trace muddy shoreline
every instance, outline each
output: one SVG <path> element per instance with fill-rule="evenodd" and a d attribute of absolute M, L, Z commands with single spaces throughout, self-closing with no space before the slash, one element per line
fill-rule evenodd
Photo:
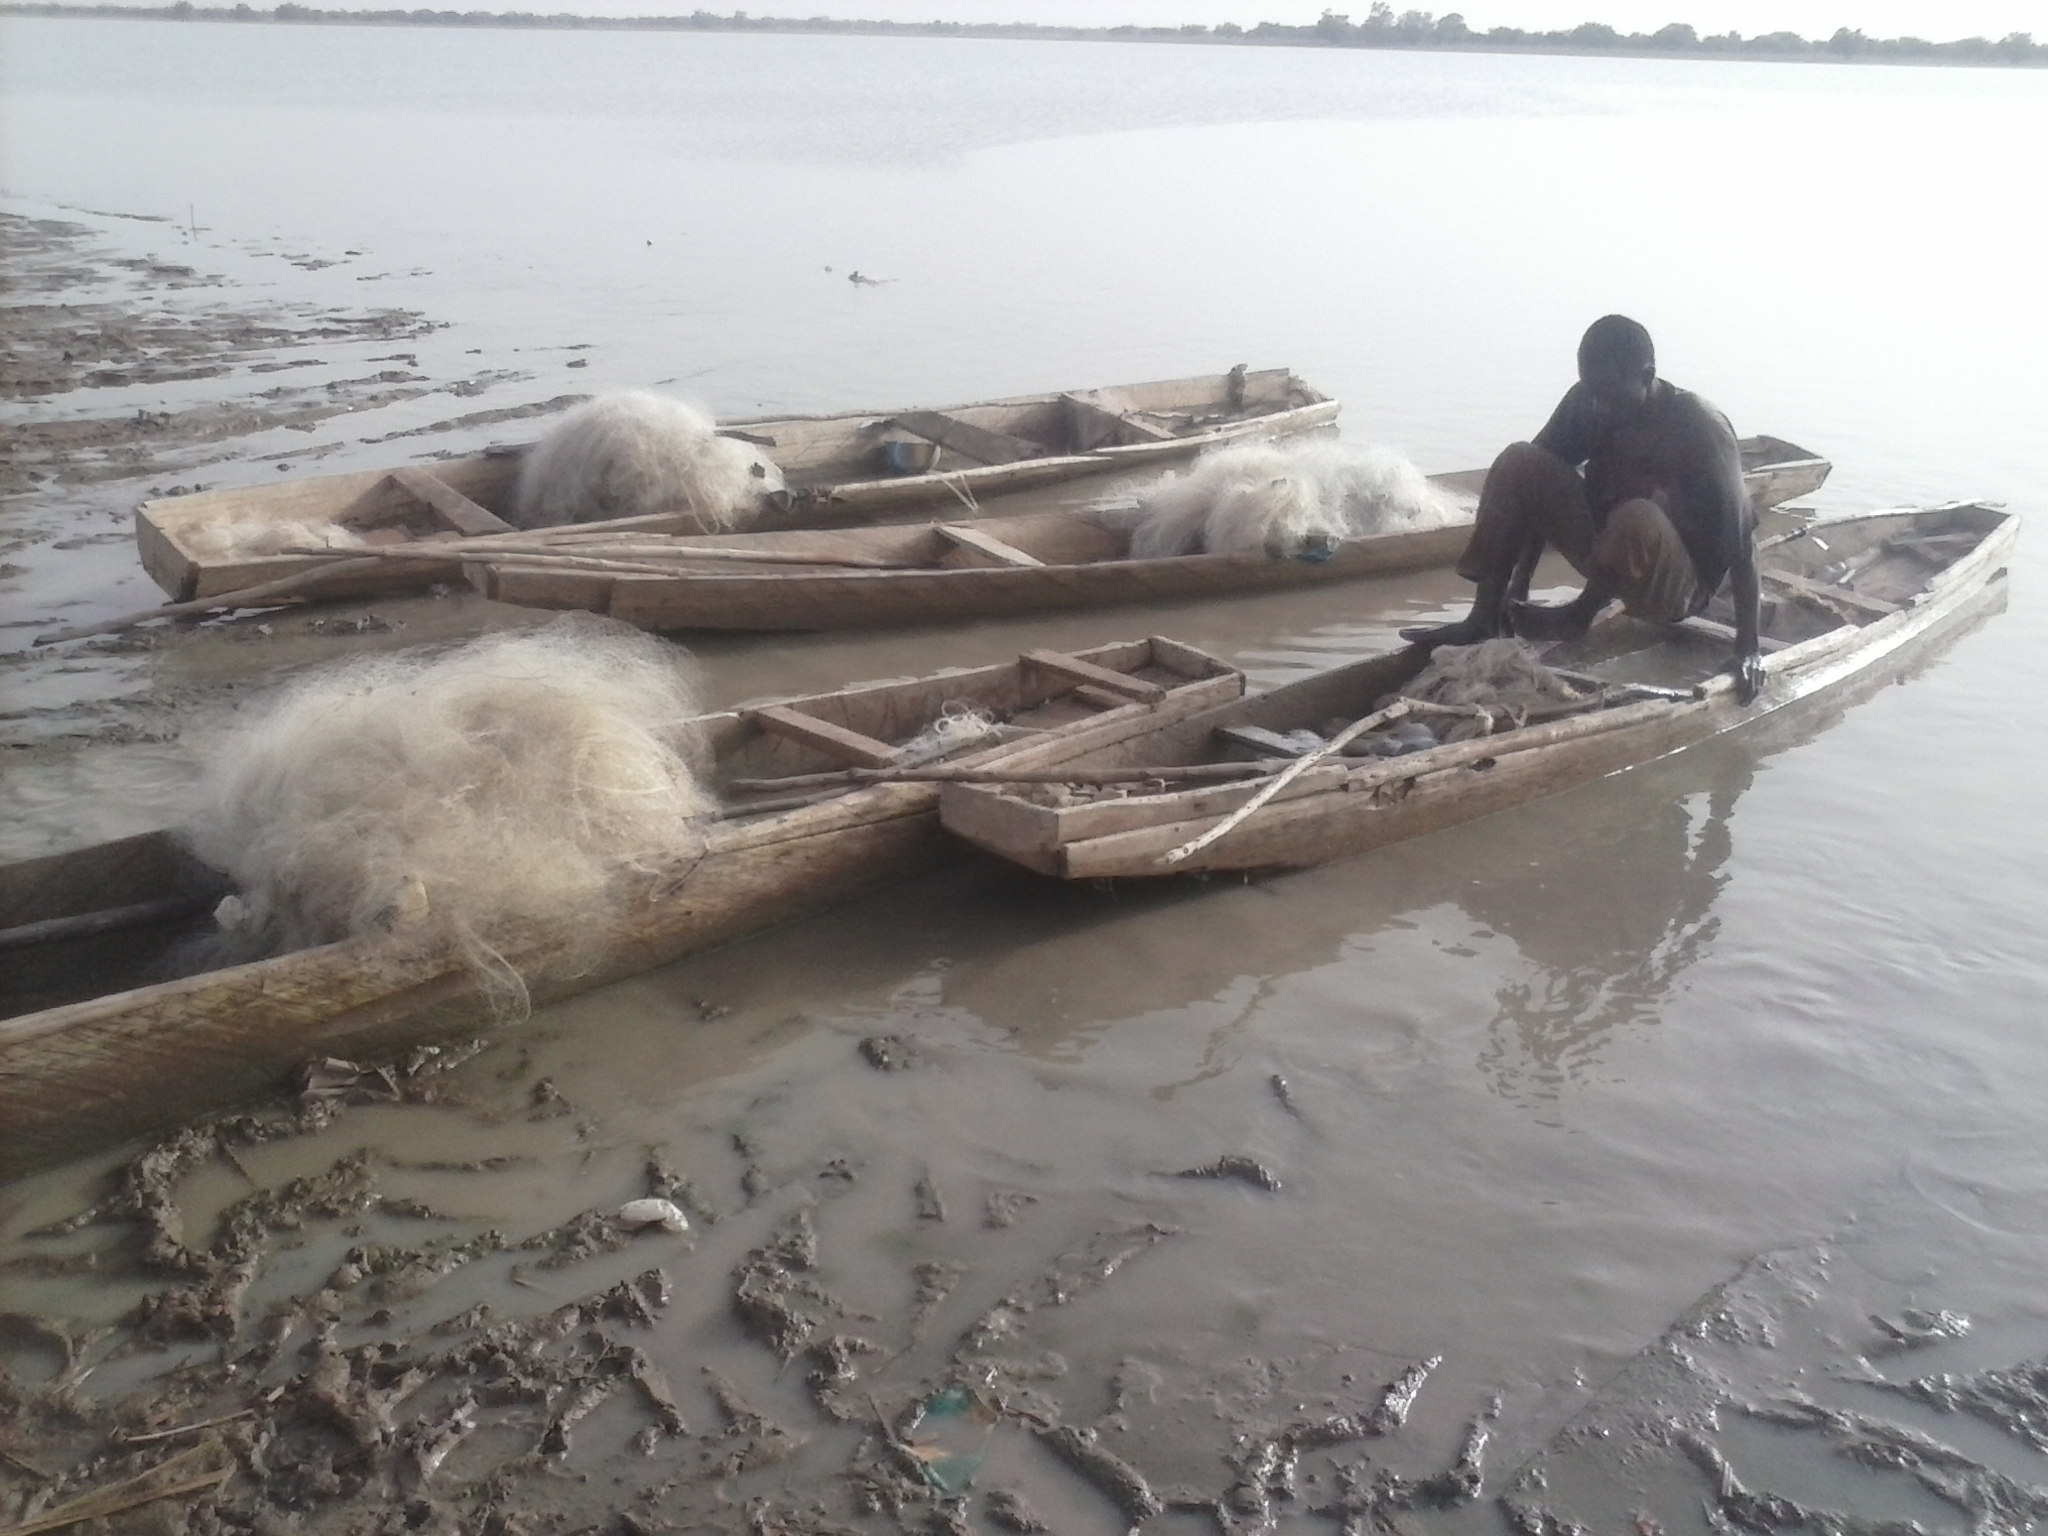
<path fill-rule="evenodd" d="M 1172 1167 L 1110 1197 L 939 1167 L 887 1131 L 836 1146 L 805 1114 L 819 1092 L 866 1099 L 882 1127 L 947 1077 L 969 1093 L 998 1088 L 944 1035 L 831 1031 L 698 1097 L 688 1135 L 639 1142 L 566 1091 L 547 1066 L 566 1042 L 530 1028 L 384 1065 L 316 1061 L 288 1101 L 202 1123 L 103 1167 L 92 1202 L 28 1226 L 17 1209 L 0 1261 L 11 1303 L 0 1319 L 0 1498 L 23 1523 L 110 1511 L 81 1530 L 211 1533 L 869 1532 L 988 1531 L 1603 1531 L 2018 1531 L 2048 1518 L 2048 1490 L 2026 1468 L 2048 1442 L 2048 1366 L 1991 1364 L 1970 1316 L 1878 1300 L 1855 1257 L 1869 1233 L 1761 1258 L 1708 1294 L 1554 1434 L 1529 1445 L 1496 1394 L 1470 1398 L 1435 1354 L 1403 1362 L 1360 1344 L 1218 1356 L 1177 1346 L 1170 1320 L 1177 1279 L 1219 1232 L 1293 1196 L 1272 1161 L 1235 1151 Z M 1086 1320 L 1126 1290 L 1160 1321 L 1104 1354 Z M 539 1210 L 525 1193 L 547 1166 L 576 1169 Z M 399 1150 L 405 1121 L 429 1123 L 437 1156 Z M 1273 1097 L 1268 1116 L 1327 1116 Z"/>
<path fill-rule="evenodd" d="M 137 828 L 178 798 L 189 772 L 175 743 L 198 723 L 298 668 L 363 648 L 457 638 L 524 618 L 486 611 L 465 590 L 145 626 L 81 642 L 39 648 L 34 641 L 66 624 L 140 610 L 165 600 L 135 561 L 130 514 L 140 500 L 206 489 L 224 474 L 236 480 L 461 453 L 504 435 L 522 441 L 535 421 L 585 398 L 579 393 L 538 389 L 531 364 L 478 368 L 436 378 L 430 345 L 449 353 L 446 323 L 409 309 L 348 301 L 337 279 L 314 300 L 300 287 L 271 292 L 222 275 L 248 257 L 192 241 L 168 221 L 55 218 L 0 211 L 0 255 L 9 292 L 0 338 L 0 420 L 10 440 L 0 465 L 0 741 L 8 829 L 0 853 L 13 858 L 109 834 L 63 809 L 59 780 L 82 775 L 89 794 L 97 771 L 139 803 Z M 352 252 L 332 258 L 277 252 L 267 258 L 295 272 L 347 269 Z M 493 390 L 539 398 L 469 405 Z"/>

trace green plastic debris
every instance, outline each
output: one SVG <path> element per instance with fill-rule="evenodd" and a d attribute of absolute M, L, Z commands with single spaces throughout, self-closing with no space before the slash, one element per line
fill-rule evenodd
<path fill-rule="evenodd" d="M 987 1443 L 999 1416 L 993 1404 L 976 1388 L 956 1383 L 933 1394 L 923 1402 L 905 1437 L 905 1446 L 919 1462 L 926 1480 L 942 1495 L 955 1496 L 967 1493 L 984 1457 Z"/>

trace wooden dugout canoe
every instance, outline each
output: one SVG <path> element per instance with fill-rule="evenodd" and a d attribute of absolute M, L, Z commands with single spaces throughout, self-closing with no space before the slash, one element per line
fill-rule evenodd
<path fill-rule="evenodd" d="M 521 605 L 600 612 L 646 629 L 806 630 L 923 623 L 1038 611 L 1196 598 L 1328 582 L 1450 563 L 1462 549 L 1471 524 L 1351 539 L 1321 562 L 1271 558 L 1262 551 L 1130 559 L 1127 535 L 1087 508 L 1072 507 L 955 522 L 719 536 L 673 536 L 612 546 L 618 568 L 606 569 L 606 548 L 579 546 L 592 560 L 556 554 L 525 560 L 513 553 L 487 559 L 478 545 L 469 580 L 492 599 Z M 1744 439 L 1745 479 L 1760 510 L 1819 488 L 1830 462 L 1777 438 Z M 1439 486 L 1474 502 L 1485 471 L 1467 471 L 1432 477 Z"/>
<path fill-rule="evenodd" d="M 762 527 L 809 527 L 854 522 L 936 503 L 946 504 L 1141 465 L 1246 436 L 1278 436 L 1328 424 L 1341 407 L 1284 369 L 1239 371 L 1191 378 L 1020 396 L 931 409 L 863 411 L 826 416 L 743 419 L 722 423 L 720 429 L 757 445 L 784 473 L 791 496 Z M 315 569 L 323 557 L 286 554 L 239 556 L 209 552 L 208 531 L 276 525 L 308 530 L 335 526 L 378 546 L 443 542 L 504 532 L 522 455 L 524 445 L 440 462 L 156 499 L 136 511 L 137 548 L 145 568 L 174 601 L 186 601 L 240 591 Z M 368 595 L 459 578 L 459 567 L 424 560 L 339 571 L 298 593 L 302 596 Z M 701 529 L 694 515 L 679 512 L 607 522 L 602 527 L 653 532 Z M 934 456 L 928 472 L 899 472 L 891 466 L 915 458 L 917 449 Z"/>
<path fill-rule="evenodd" d="M 948 783 L 942 791 L 941 816 L 948 831 L 1042 873 L 1072 879 L 1305 866 L 1360 852 L 1542 797 L 1690 746 L 1741 724 L 1820 699 L 1866 675 L 1956 614 L 2002 570 L 2017 530 L 2016 518 L 1993 506 L 1962 504 L 1825 521 L 1774 540 L 1762 550 L 1766 687 L 1748 708 L 1735 698 L 1726 630 L 1706 620 L 1668 627 L 1615 617 L 1579 641 L 1550 648 L 1545 662 L 1599 684 L 1582 707 L 1560 708 L 1552 717 L 1394 757 L 1327 756 L 1211 841 L 1189 850 L 1278 780 L 1282 769 L 1227 784 L 1161 781 L 1159 791 L 1090 799 L 1098 790 L 1051 792 L 1044 785 Z M 1261 753 L 1223 730 L 1327 731 L 1377 711 L 1423 669 L 1426 655 L 1411 648 L 1349 664 L 1167 724 L 1072 761 L 1074 769 L 1177 769 L 1193 764 L 1257 761 Z"/>
<path fill-rule="evenodd" d="M 0 867 L 0 951 L 5 951 L 0 1024 L 0 1178 L 275 1090 L 309 1056 L 385 1054 L 489 1022 L 476 976 L 445 952 L 422 953 L 387 937 L 338 943 L 173 980 L 152 980 L 178 945 L 211 930 L 210 908 L 226 892 L 220 877 L 185 855 L 171 834 L 160 832 Z M 948 758 L 948 763 L 1049 767 L 1135 731 L 1242 694 L 1243 675 L 1202 652 L 1159 637 L 1064 654 L 1036 651 L 1014 662 L 734 709 L 700 721 L 700 745 L 729 817 L 708 827 L 702 847 L 646 881 L 625 924 L 567 975 L 546 969 L 547 935 L 503 946 L 539 1002 L 552 1001 L 835 903 L 961 852 L 937 827 L 935 783 L 873 783 L 794 807 L 736 786 L 736 781 L 881 764 L 946 710 L 967 706 L 991 712 L 1006 726 L 997 744 Z"/>

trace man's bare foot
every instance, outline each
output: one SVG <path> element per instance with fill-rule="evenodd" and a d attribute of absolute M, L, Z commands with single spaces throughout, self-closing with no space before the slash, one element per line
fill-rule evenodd
<path fill-rule="evenodd" d="M 1517 637 L 1542 642 L 1571 640 L 1579 638 L 1587 632 L 1604 603 L 1593 607 L 1576 600 L 1562 605 L 1547 605 L 1519 602 L 1511 605 L 1508 613 L 1510 628 Z"/>
<path fill-rule="evenodd" d="M 1468 617 L 1461 621 L 1439 626 L 1421 626 L 1405 628 L 1399 631 L 1401 638 L 1413 645 L 1429 650 L 1444 646 L 1457 646 L 1474 644 L 1498 636 L 1499 630 L 1478 619 Z"/>

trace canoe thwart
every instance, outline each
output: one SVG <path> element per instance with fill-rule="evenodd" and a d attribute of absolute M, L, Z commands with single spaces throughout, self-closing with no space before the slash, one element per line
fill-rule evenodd
<path fill-rule="evenodd" d="M 461 534 L 473 536 L 516 532 L 511 525 L 425 469 L 414 466 L 403 466 L 390 471 L 390 479 L 409 495 L 430 508 L 444 525 Z"/>
<path fill-rule="evenodd" d="M 781 705 L 768 705 L 745 711 L 745 717 L 762 729 L 858 767 L 883 767 L 894 761 L 898 749 L 886 742 Z"/>
<path fill-rule="evenodd" d="M 1765 570 L 1761 574 L 1765 583 L 1811 598 L 1826 605 L 1841 607 L 1880 617 L 1900 611 L 1903 605 L 1894 601 L 1838 584 L 1813 579 L 1793 572 L 1778 570 Z"/>
<path fill-rule="evenodd" d="M 1170 430 L 1130 415 L 1109 410 L 1098 404 L 1069 393 L 1060 397 L 1068 410 L 1072 433 L 1072 451 L 1079 453 L 1091 452 L 1105 445 L 1114 446 L 1136 440 L 1169 441 L 1177 435 Z"/>
<path fill-rule="evenodd" d="M 1121 708 L 1132 702 L 1130 698 L 1090 684 L 1079 684 L 1072 688 L 1068 696 L 1075 701 L 1103 710 Z"/>
<path fill-rule="evenodd" d="M 948 523 L 935 525 L 939 534 L 965 552 L 983 557 L 991 565 L 1019 567 L 1040 567 L 1046 562 L 992 535 L 966 524 Z"/>
<path fill-rule="evenodd" d="M 893 426 L 989 465 L 1004 464 L 1047 455 L 1048 450 L 1042 445 L 1014 435 L 978 426 L 940 411 L 919 410 L 902 413 L 892 418 Z"/>
<path fill-rule="evenodd" d="M 1031 665 L 1077 684 L 1089 685 L 1119 695 L 1124 699 L 1150 703 L 1165 697 L 1166 691 L 1162 686 L 1084 661 L 1075 656 L 1044 649 L 1035 649 L 1024 654 L 1023 660 Z"/>

